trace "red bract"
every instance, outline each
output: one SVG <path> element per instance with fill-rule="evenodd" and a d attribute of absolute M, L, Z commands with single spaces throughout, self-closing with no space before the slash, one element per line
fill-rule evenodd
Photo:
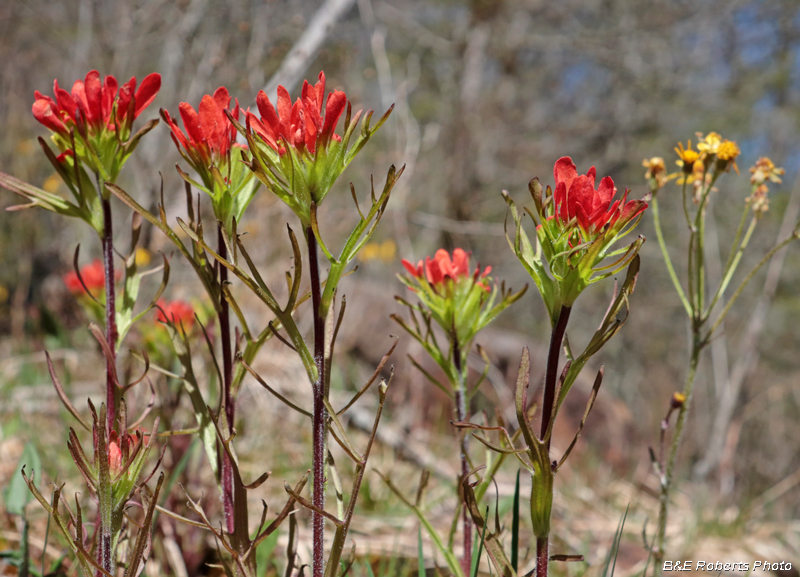
<path fill-rule="evenodd" d="M 157 303 L 158 311 L 156 321 L 164 323 L 170 321 L 177 325 L 182 325 L 187 332 L 193 325 L 195 318 L 194 310 L 190 304 L 180 300 L 168 302 L 164 299 L 160 299 Z"/>
<path fill-rule="evenodd" d="M 108 457 L 110 473 L 112 478 L 117 476 L 122 471 L 123 457 L 122 452 L 117 442 L 116 443 L 117 435 L 113 430 L 111 436 L 112 439 L 109 444 L 108 449 Z"/>
<path fill-rule="evenodd" d="M 628 191 L 611 205 L 611 202 L 617 190 L 611 177 L 606 176 L 601 181 L 598 189 L 594 189 L 596 173 L 595 167 L 591 167 L 586 175 L 578 175 L 575 165 L 570 157 L 562 157 L 555 163 L 554 174 L 556 186 L 554 194 L 555 216 L 561 224 L 566 224 L 575 218 L 581 229 L 589 233 L 601 231 L 606 225 L 613 226 L 619 221 L 624 224 L 642 213 L 648 206 L 646 202 L 635 200 L 626 202 Z"/>
<path fill-rule="evenodd" d="M 305 80 L 301 96 L 292 106 L 290 94 L 282 85 L 278 89 L 277 111 L 263 90 L 257 94 L 257 105 L 261 115 L 260 119 L 248 112 L 247 119 L 250 126 L 269 146 L 283 154 L 285 150 L 280 141 L 300 152 L 306 151 L 311 155 L 315 155 L 318 145 L 325 148 L 331 140 L 341 141 L 341 137 L 333 132 L 347 104 L 345 92 L 334 91 L 329 94 L 323 117 L 323 107 L 325 84 L 325 72 L 320 72 L 317 83 L 313 86 Z"/>
<path fill-rule="evenodd" d="M 185 127 L 186 134 L 178 127 L 176 121 L 162 108 L 161 115 L 172 131 L 173 140 L 179 149 L 183 148 L 199 171 L 203 168 L 208 168 L 211 164 L 220 165 L 223 160 L 227 161 L 227 156 L 236 139 L 236 129 L 225 114 L 225 110 L 229 108 L 231 97 L 225 87 L 219 87 L 212 95 L 203 95 L 197 111 L 189 104 L 183 101 L 179 106 L 180 115 Z M 235 99 L 235 106 L 231 112 L 232 117 L 238 119 L 240 112 L 238 99 Z"/>
<path fill-rule="evenodd" d="M 36 119 L 52 131 L 64 136 L 68 135 L 70 127 L 84 122 L 90 134 L 95 135 L 106 129 L 114 131 L 116 126 L 130 125 L 133 121 L 153 100 L 160 89 L 161 79 L 160 74 L 152 73 L 145 78 L 137 91 L 136 77 L 132 78 L 120 88 L 114 76 L 108 76 L 101 82 L 99 71 L 93 70 L 88 73 L 84 81 L 77 80 L 73 85 L 71 93 L 60 87 L 57 80 L 53 81 L 55 100 L 36 91 L 34 104 L 32 110 Z M 111 117 L 116 102 L 115 118 Z"/>
<path fill-rule="evenodd" d="M 426 257 L 425 264 L 420 260 L 416 267 L 405 258 L 401 261 L 406 270 L 416 278 L 422 278 L 424 273 L 426 280 L 433 286 L 439 285 L 449 278 L 456 282 L 459 278 L 465 278 L 469 276 L 469 254 L 460 248 L 456 248 L 451 259 L 450 254 L 445 249 L 439 249 L 435 254 L 433 259 Z M 487 267 L 481 274 L 479 265 L 473 273 L 474 280 L 486 277 L 491 271 L 491 267 Z M 484 283 L 477 283 L 485 290 L 490 290 Z"/>
<path fill-rule="evenodd" d="M 80 278 L 77 272 L 71 271 L 63 276 L 63 280 L 68 289 L 75 295 L 79 295 L 84 292 L 84 288 L 81 283 L 80 279 L 82 278 L 84 283 L 91 294 L 96 295 L 104 289 L 105 281 L 105 274 L 103 262 L 97 258 L 91 263 L 83 266 L 80 270 Z"/>

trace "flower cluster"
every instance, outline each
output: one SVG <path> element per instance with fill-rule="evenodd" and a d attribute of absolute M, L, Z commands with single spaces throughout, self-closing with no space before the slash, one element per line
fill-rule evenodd
<path fill-rule="evenodd" d="M 211 197 L 215 216 L 229 231 L 234 218 L 239 220 L 256 191 L 249 171 L 244 163 L 233 161 L 232 151 L 238 148 L 247 162 L 247 147 L 236 143 L 236 126 L 232 123 L 240 118 L 240 108 L 237 98 L 231 111 L 230 106 L 232 99 L 226 87 L 219 87 L 212 95 L 203 95 L 197 111 L 187 102 L 180 103 L 179 112 L 186 132 L 179 127 L 177 121 L 163 108 L 160 115 L 171 130 L 172 139 L 182 156 L 200 177 L 201 183 L 195 182 L 186 174 L 181 172 L 182 177 Z"/>
<path fill-rule="evenodd" d="M 155 126 L 155 121 L 150 123 L 132 137 L 132 126 L 134 121 L 154 100 L 160 88 L 161 78 L 159 74 L 153 73 L 147 76 L 137 88 L 137 79 L 133 77 L 120 87 L 115 77 L 108 75 L 102 81 L 98 70 L 91 70 L 83 81 L 79 80 L 74 83 L 70 92 L 60 87 L 56 79 L 54 83 L 54 98 L 36 91 L 32 111 L 35 118 L 53 133 L 53 140 L 60 151 L 56 162 L 66 165 L 62 171 L 55 167 L 67 179 L 67 183 L 77 187 L 84 186 L 84 179 L 75 177 L 72 168 L 76 156 L 81 164 L 105 180 L 114 181 L 125 162 L 137 145 L 140 138 Z"/>
<path fill-rule="evenodd" d="M 783 168 L 776 167 L 774 163 L 767 157 L 760 157 L 754 166 L 750 167 L 752 191 L 750 196 L 746 198 L 747 203 L 751 203 L 752 209 L 756 217 L 759 217 L 769 210 L 769 199 L 766 197 L 769 189 L 767 182 L 780 183 L 782 182 L 781 176 L 786 172 Z"/>
<path fill-rule="evenodd" d="M 267 144 L 282 155 L 287 152 L 287 146 L 300 154 L 305 154 L 311 157 L 316 155 L 318 146 L 325 150 L 331 141 L 341 142 L 341 137 L 334 132 L 340 118 L 348 102 L 344 92 L 334 91 L 329 94 L 323 113 L 325 82 L 324 73 L 320 72 L 317 82 L 313 87 L 305 80 L 301 95 L 293 105 L 288 91 L 282 86 L 278 87 L 277 111 L 263 90 L 258 93 L 256 100 L 261 119 L 248 112 L 247 119 L 250 126 Z"/>
<path fill-rule="evenodd" d="M 492 267 L 486 267 L 482 272 L 480 266 L 471 271 L 470 254 L 457 247 L 451 255 L 444 249 L 439 249 L 431 260 L 430 256 L 414 265 L 404 258 L 401 262 L 410 276 L 399 275 L 399 279 L 421 300 L 423 314 L 430 313 L 433 320 L 452 336 L 455 345 L 467 351 L 475 335 L 504 309 L 521 297 L 524 291 L 513 295 L 502 286 L 500 290 L 495 283 L 491 289 L 492 279 L 488 276 Z M 500 302 L 496 304 L 499 289 L 502 294 Z"/>
<path fill-rule="evenodd" d="M 63 281 L 67 288 L 73 295 L 79 296 L 84 295 L 87 289 L 91 295 L 95 297 L 99 296 L 104 291 L 105 285 L 105 272 L 103 262 L 96 258 L 92 263 L 82 266 L 79 273 L 73 270 L 63 276 Z"/>
<path fill-rule="evenodd" d="M 32 111 L 35 118 L 50 130 L 64 137 L 68 137 L 71 128 L 76 127 L 81 133 L 85 132 L 92 136 L 97 136 L 106 131 L 115 132 L 119 130 L 129 135 L 132 123 L 154 99 L 160 88 L 161 80 L 160 75 L 153 73 L 147 76 L 136 91 L 137 82 L 134 76 L 119 89 L 115 76 L 107 76 L 101 81 L 98 71 L 94 70 L 87 74 L 84 81 L 78 80 L 73 85 L 71 93 L 60 87 L 56 79 L 54 83 L 54 99 L 35 90 L 35 100 Z"/>
<path fill-rule="evenodd" d="M 156 305 L 158 312 L 156 316 L 156 322 L 163 323 L 171 322 L 177 326 L 182 326 L 184 330 L 188 332 L 193 326 L 195 319 L 195 309 L 188 303 L 181 300 L 167 301 L 164 299 L 159 299 Z"/>
<path fill-rule="evenodd" d="M 521 226 L 521 217 L 510 197 L 503 193 L 511 209 L 517 231 L 515 240 L 508 239 L 511 246 L 536 283 L 554 324 L 563 306 L 571 307 L 578 295 L 590 284 L 614 274 L 628 265 L 636 255 L 644 240 L 641 236 L 626 248 L 612 251 L 614 243 L 634 229 L 649 204 L 644 200 L 627 200 L 628 190 L 619 198 L 614 200 L 617 190 L 611 177 L 604 177 L 595 189 L 596 171 L 593 166 L 585 175 L 579 175 L 571 157 L 562 157 L 554 165 L 555 192 L 548 186 L 544 195 L 538 179 L 533 179 L 529 186 L 536 208 L 536 214 L 529 211 L 536 222 L 538 248 L 535 252 Z M 610 263 L 603 262 L 609 257 L 614 258 Z"/>
<path fill-rule="evenodd" d="M 246 112 L 246 127 L 236 126 L 247 139 L 253 158 L 248 165 L 259 180 L 289 206 L 300 219 L 305 229 L 311 225 L 313 207 L 319 206 L 337 179 L 366 143 L 387 119 L 391 109 L 384 114 L 375 126 L 369 127 L 373 111 L 368 111 L 363 117 L 360 134 L 354 138 L 355 130 L 362 115 L 362 110 L 351 115 L 351 107 L 344 92 L 332 91 L 325 100 L 325 74 L 320 72 L 317 83 L 313 85 L 305 81 L 299 98 L 293 104 L 288 91 L 282 85 L 277 88 L 277 107 L 262 90 L 257 97 L 257 105 L 260 116 Z M 346 115 L 341 136 L 335 132 L 342 114 Z"/>

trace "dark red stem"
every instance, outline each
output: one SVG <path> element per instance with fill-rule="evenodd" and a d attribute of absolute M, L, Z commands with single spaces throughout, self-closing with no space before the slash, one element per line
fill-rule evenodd
<path fill-rule="evenodd" d="M 549 549 L 547 536 L 543 537 L 537 538 L 536 545 L 537 552 L 536 577 L 547 577 L 548 573 Z"/>
<path fill-rule="evenodd" d="M 454 364 L 457 372 L 458 386 L 455 396 L 457 421 L 465 422 L 467 418 L 467 406 L 465 377 L 462 373 L 462 365 L 461 352 L 456 338 L 454 338 Z M 462 512 L 464 554 L 462 558 L 462 568 L 465 575 L 469 575 L 471 568 L 472 546 L 472 524 L 466 502 L 461 502 Z M 460 440 L 461 482 L 465 480 L 470 472 L 467 456 L 467 436 L 463 431 L 459 431 Z"/>
<path fill-rule="evenodd" d="M 223 289 L 228 279 L 228 270 L 225 266 L 219 265 L 220 297 L 219 318 L 223 365 L 223 385 L 222 394 L 229 434 L 233 433 L 235 409 L 231 391 L 233 378 L 232 359 L 232 350 L 229 305 L 224 295 Z M 224 513 L 228 533 L 233 533 L 234 529 L 233 477 L 231 463 L 227 453 L 223 449 L 221 464 Z M 223 259 L 227 259 L 227 250 L 220 225 L 218 229 L 218 252 Z"/>
<path fill-rule="evenodd" d="M 116 393 L 117 385 L 114 380 L 116 357 L 116 349 L 118 334 L 116 323 L 114 254 L 113 247 L 113 231 L 110 199 L 104 197 L 102 204 L 104 225 L 102 243 L 104 266 L 106 301 L 105 305 L 106 313 L 106 340 L 111 353 L 107 360 L 107 378 L 106 382 L 107 402 L 107 436 L 114 428 L 117 402 Z"/>
<path fill-rule="evenodd" d="M 561 349 L 567 325 L 571 311 L 571 307 L 563 306 L 560 311 L 555 326 L 552 331 L 546 370 L 545 385 L 542 411 L 541 434 L 542 440 L 545 437 L 551 421 L 556 387 L 556 382 L 559 374 L 558 365 Z M 548 439 L 547 446 L 549 450 L 550 443 Z"/>
<path fill-rule="evenodd" d="M 317 242 L 311 226 L 306 231 L 309 259 L 309 265 L 312 300 L 312 306 L 314 313 L 314 356 L 318 375 L 313 387 L 313 464 L 313 487 L 312 504 L 321 511 L 325 508 L 325 461 L 326 451 L 325 426 L 327 415 L 324 403 L 325 393 L 325 372 L 324 349 L 325 342 L 324 321 L 320 313 L 321 299 L 321 286 L 319 270 Z M 324 569 L 324 518 L 318 513 L 312 511 L 313 565 L 312 577 L 323 577 Z"/>

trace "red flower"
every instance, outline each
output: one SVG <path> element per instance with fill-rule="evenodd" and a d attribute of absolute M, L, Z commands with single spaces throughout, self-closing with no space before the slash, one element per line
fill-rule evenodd
<path fill-rule="evenodd" d="M 149 74 L 142 82 L 141 86 L 136 90 L 137 80 L 133 77 L 119 89 L 117 81 L 114 76 L 108 76 L 101 82 L 99 72 L 95 70 L 88 72 L 84 81 L 77 80 L 73 85 L 71 93 L 60 87 L 57 80 L 53 81 L 55 100 L 36 91 L 34 104 L 32 110 L 35 118 L 53 132 L 66 136 L 69 132 L 69 124 L 76 125 L 79 121 L 79 117 L 87 124 L 90 134 L 97 134 L 106 129 L 115 130 L 115 125 L 130 125 L 133 121 L 153 100 L 160 89 L 161 77 L 156 73 Z M 110 117 L 116 102 L 116 118 Z"/>
<path fill-rule="evenodd" d="M 586 175 L 578 175 L 575 165 L 570 157 L 561 157 L 554 166 L 554 175 L 556 186 L 554 194 L 555 216 L 561 224 L 566 224 L 574 218 L 582 230 L 588 233 L 601 231 L 607 224 L 612 227 L 619 221 L 623 224 L 631 220 L 643 212 L 648 207 L 647 202 L 636 200 L 626 202 L 628 191 L 611 205 L 611 202 L 617 191 L 612 178 L 607 176 L 602 179 L 598 189 L 594 189 L 596 173 L 595 167 L 591 167 Z"/>
<path fill-rule="evenodd" d="M 104 265 L 101 260 L 97 259 L 91 263 L 83 266 L 80 270 L 80 276 L 90 293 L 95 296 L 105 289 L 105 276 Z M 85 291 L 77 273 L 73 270 L 63 276 L 63 281 L 72 294 L 80 295 Z"/>
<path fill-rule="evenodd" d="M 157 322 L 166 323 L 170 321 L 177 325 L 182 325 L 186 331 L 190 330 L 193 325 L 195 318 L 194 310 L 191 305 L 183 301 L 179 300 L 168 302 L 164 299 L 160 299 L 157 303 L 158 311 L 156 318 Z"/>
<path fill-rule="evenodd" d="M 201 100 L 197 112 L 190 104 L 183 102 L 178 106 L 186 131 L 185 135 L 167 111 L 162 109 L 162 116 L 172 131 L 172 138 L 179 150 L 183 148 L 189 156 L 189 160 L 195 164 L 199 172 L 213 164 L 218 165 L 227 160 L 228 154 L 236 139 L 236 129 L 225 114 L 225 109 L 229 108 L 231 97 L 225 87 L 219 87 L 212 95 L 204 95 Z M 238 119 L 240 110 L 237 98 L 234 109 L 230 112 L 234 118 Z"/>
<path fill-rule="evenodd" d="M 117 442 L 117 433 L 112 430 L 111 439 L 108 448 L 108 458 L 110 474 L 113 480 L 122 470 L 123 462 L 123 457 L 122 452 Z"/>
<path fill-rule="evenodd" d="M 470 276 L 469 269 L 469 254 L 460 248 L 456 248 L 453 252 L 452 260 L 447 250 L 439 249 L 432 260 L 427 256 L 423 267 L 423 261 L 419 261 L 416 267 L 406 259 L 401 260 L 402 264 L 410 274 L 416 278 L 422 278 L 424 274 L 429 284 L 434 286 L 442 284 L 448 278 L 457 281 L 461 278 L 466 278 Z M 487 267 L 481 274 L 479 265 L 472 275 L 475 281 L 488 275 L 491 271 L 491 267 Z M 488 291 L 489 289 L 485 284 L 478 282 L 479 286 Z"/>
<path fill-rule="evenodd" d="M 292 105 L 289 93 L 282 85 L 278 87 L 277 111 L 265 93 L 261 90 L 257 96 L 257 105 L 261 115 L 260 119 L 248 112 L 247 119 L 249 126 L 270 146 L 282 154 L 286 151 L 280 144 L 281 140 L 299 152 L 307 151 L 311 155 L 315 155 L 318 144 L 324 148 L 333 140 L 340 141 L 341 137 L 334 132 L 339 119 L 347 104 L 345 92 L 335 91 L 329 94 L 323 117 L 323 107 L 325 84 L 325 72 L 320 72 L 317 83 L 313 86 L 305 80 L 300 98 Z"/>

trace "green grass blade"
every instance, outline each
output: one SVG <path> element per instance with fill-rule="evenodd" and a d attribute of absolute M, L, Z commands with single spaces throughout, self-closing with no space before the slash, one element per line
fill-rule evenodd
<path fill-rule="evenodd" d="M 603 572 L 603 577 L 613 577 L 616 565 L 616 561 L 619 551 L 619 547 L 625 523 L 630 505 L 629 503 L 619 523 L 612 542 L 612 546 L 607 556 Z M 611 572 L 609 573 L 609 567 L 611 568 Z"/>
<path fill-rule="evenodd" d="M 484 523 L 483 530 L 480 538 L 480 542 L 475 544 L 477 550 L 473 550 L 472 560 L 472 564 L 470 572 L 470 577 L 477 577 L 478 573 L 479 565 L 484 543 L 486 528 L 488 523 Z M 487 506 L 484 518 L 488 519 L 489 507 Z M 477 535 L 476 540 L 477 542 Z"/>

